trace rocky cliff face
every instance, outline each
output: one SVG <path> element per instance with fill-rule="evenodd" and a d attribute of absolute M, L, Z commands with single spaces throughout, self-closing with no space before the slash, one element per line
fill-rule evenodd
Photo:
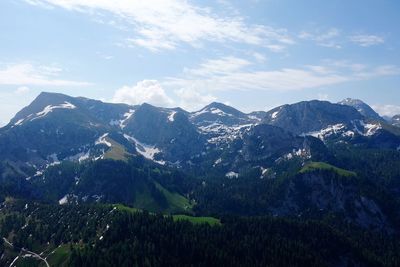
<path fill-rule="evenodd" d="M 365 195 L 360 192 L 360 186 L 356 176 L 348 177 L 342 176 L 330 171 L 316 171 L 296 175 L 290 182 L 288 187 L 282 204 L 275 208 L 274 212 L 281 214 L 303 216 L 307 217 L 312 216 L 318 217 L 328 213 L 337 213 L 341 220 L 351 222 L 366 227 L 378 229 L 391 229 L 390 224 L 383 212 L 375 200 Z"/>
<path fill-rule="evenodd" d="M 271 110 L 267 114 L 264 120 L 265 123 L 280 127 L 297 135 L 321 130 L 330 126 L 340 124 L 351 125 L 351 121 L 360 120 L 364 117 L 359 112 L 352 107 L 336 104 L 325 101 L 319 101 L 316 100 L 312 101 L 307 101 L 289 105 L 284 105 Z"/>

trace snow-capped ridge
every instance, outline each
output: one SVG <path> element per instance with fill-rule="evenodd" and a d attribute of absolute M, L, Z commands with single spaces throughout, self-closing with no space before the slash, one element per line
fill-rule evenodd
<path fill-rule="evenodd" d="M 76 109 L 76 106 L 67 101 L 64 101 L 64 103 L 57 105 L 48 105 L 44 107 L 41 111 L 34 113 L 28 115 L 28 116 L 18 120 L 18 121 L 14 123 L 12 127 L 19 126 L 29 120 L 29 121 L 33 121 L 37 119 L 42 118 L 46 116 L 50 113 L 57 109 Z"/>

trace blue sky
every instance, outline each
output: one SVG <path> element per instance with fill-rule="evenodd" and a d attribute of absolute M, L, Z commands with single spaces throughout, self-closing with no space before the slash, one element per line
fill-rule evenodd
<path fill-rule="evenodd" d="M 243 111 L 266 110 L 282 104 L 314 99 L 321 99 L 336 102 L 348 97 L 363 99 L 383 115 L 392 115 L 400 113 L 399 87 L 400 83 L 400 16 L 400 1 L 377 0 L 330 1 L 264 0 L 233 1 L 131 0 L 1 0 L 0 5 L 0 125 L 5 125 L 15 113 L 30 102 L 42 91 L 59 92 L 75 96 L 83 96 L 110 102 L 123 102 L 133 104 L 147 102 L 160 106 L 180 106 L 189 110 L 196 110 L 213 101 L 227 103 Z"/>

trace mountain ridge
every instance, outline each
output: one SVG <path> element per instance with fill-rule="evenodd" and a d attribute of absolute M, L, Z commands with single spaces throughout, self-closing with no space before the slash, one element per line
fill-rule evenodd
<path fill-rule="evenodd" d="M 218 113 L 218 109 L 224 112 L 224 113 L 239 116 L 250 116 L 254 115 L 259 120 L 268 115 L 274 112 L 279 108 L 286 106 L 290 106 L 295 104 L 315 102 L 327 102 L 332 104 L 336 104 L 326 101 L 316 100 L 302 101 L 292 104 L 287 104 L 273 108 L 267 111 L 252 111 L 248 113 L 245 113 L 235 108 L 220 102 L 213 102 L 196 111 L 187 111 L 179 107 L 164 108 L 155 106 L 148 103 L 144 103 L 140 105 L 131 105 L 124 103 L 115 103 L 105 102 L 84 97 L 72 97 L 68 95 L 60 93 L 48 92 L 42 91 L 31 103 L 31 104 L 24 108 L 15 115 L 6 126 L 11 123 L 15 122 L 28 112 L 26 108 L 31 108 L 40 106 L 44 108 L 45 103 L 54 105 L 61 104 L 66 101 L 74 102 L 77 101 L 81 103 L 94 102 L 110 105 L 120 106 L 125 108 L 146 105 L 167 110 L 172 110 L 179 111 L 186 114 L 190 114 L 192 116 L 206 110 L 210 109 L 214 109 L 214 114 Z M 378 113 L 375 112 L 371 107 L 361 100 L 349 98 L 345 98 L 344 100 L 338 102 L 337 104 L 349 106 L 354 108 L 362 114 L 363 116 L 374 119 L 383 120 Z M 369 116 L 366 116 L 366 114 L 373 114 Z"/>
<path fill-rule="evenodd" d="M 348 155 L 371 154 L 367 162 L 373 169 L 377 166 L 372 152 L 379 151 L 385 158 L 382 164 L 391 164 L 394 177 L 400 146 L 400 129 L 384 122 L 365 117 L 353 107 L 315 100 L 283 105 L 254 117 L 255 112 L 247 114 L 221 103 L 212 103 L 196 112 L 188 112 L 179 108 L 161 108 L 149 104 L 135 105 L 117 104 L 59 94 L 43 93 L 13 119 L 6 127 L 0 128 L 0 176 L 4 184 L 0 184 L 0 193 L 23 195 L 57 203 L 104 203 L 121 202 L 127 205 L 156 212 L 182 211 L 204 215 L 223 214 L 255 215 L 276 214 L 280 216 L 297 216 L 301 213 L 319 217 L 318 209 L 324 209 L 344 217 L 347 221 L 366 227 L 393 229 L 396 213 L 382 204 L 382 196 L 375 193 L 364 195 L 360 192 L 371 190 L 358 174 L 364 170 L 355 168 L 366 163 L 350 166 L 360 158 L 345 159 Z M 389 174 L 382 186 L 372 179 L 381 181 L 378 174 L 368 181 L 391 197 L 395 190 L 400 191 L 400 184 Z M 316 169 L 311 173 L 300 173 L 303 167 L 312 162 L 321 162 L 333 167 L 329 169 Z M 345 169 L 358 175 L 350 178 L 334 172 L 338 169 Z M 311 190 L 316 192 L 311 199 L 302 196 Z M 364 178 L 376 170 L 368 169 L 369 173 L 363 173 Z M 378 220 L 370 214 L 383 217 Z M 389 206 L 395 205 L 390 199 Z"/>

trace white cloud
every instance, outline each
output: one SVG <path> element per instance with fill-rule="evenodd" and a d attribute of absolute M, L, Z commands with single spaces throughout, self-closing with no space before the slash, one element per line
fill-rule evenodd
<path fill-rule="evenodd" d="M 25 106 L 32 102 L 32 101 L 36 95 L 34 96 L 30 93 L 26 93 L 25 94 L 26 90 L 23 86 L 13 90 L 12 88 L 2 88 L 0 91 L 0 127 L 6 125 L 13 116 Z"/>
<path fill-rule="evenodd" d="M 377 105 L 372 105 L 372 108 L 382 116 L 387 116 L 391 117 L 395 115 L 400 114 L 400 106 L 396 105 L 392 105 L 388 104 L 384 105 L 380 104 L 375 104 Z"/>
<path fill-rule="evenodd" d="M 197 110 L 217 99 L 216 97 L 210 94 L 204 94 L 199 89 L 191 88 L 190 87 L 177 89 L 173 91 L 174 95 L 172 97 L 166 93 L 162 86 L 162 84 L 155 80 L 144 80 L 138 82 L 135 86 L 125 86 L 115 91 L 112 102 L 117 103 L 124 103 L 132 105 L 139 105 L 144 103 L 148 103 L 156 106 L 165 107 L 179 106 L 180 107 L 192 111 Z"/>
<path fill-rule="evenodd" d="M 324 75 L 329 74 L 330 74 L 334 71 L 330 68 L 325 66 L 315 65 L 307 65 L 306 67 L 312 71 L 318 74 Z"/>
<path fill-rule="evenodd" d="M 298 36 L 300 39 L 309 40 L 316 42 L 317 45 L 325 47 L 332 48 L 340 49 L 341 48 L 340 41 L 337 39 L 340 37 L 341 33 L 339 29 L 335 28 L 332 28 L 324 32 L 318 31 L 314 33 L 307 32 L 305 31 L 301 32 Z"/>
<path fill-rule="evenodd" d="M 105 60 L 110 60 L 114 59 L 114 56 L 107 54 L 102 53 L 100 52 L 96 52 L 97 55 L 101 58 Z"/>
<path fill-rule="evenodd" d="M 185 0 L 149 0 L 143 1 L 121 0 L 117 1 L 103 0 L 24 0 L 28 3 L 34 5 L 41 5 L 65 8 L 63 9 L 94 15 L 99 13 L 107 13 L 112 14 L 134 31 L 134 37 L 127 39 L 128 43 L 135 45 L 142 46 L 154 51 L 166 49 L 173 49 L 182 44 L 188 44 L 194 46 L 199 46 L 203 42 L 207 41 L 218 42 L 224 42 L 228 41 L 266 47 L 270 47 L 273 50 L 281 49 L 294 42 L 285 29 L 277 29 L 269 26 L 246 23 L 244 18 L 238 15 L 230 16 L 218 14 L 209 8 L 205 8 L 197 6 Z"/>
<path fill-rule="evenodd" d="M 44 2 L 39 1 L 35 0 L 25 0 L 25 2 L 27 2 L 29 4 L 43 8 L 48 9 L 53 9 L 53 7 L 52 6 L 47 4 Z"/>
<path fill-rule="evenodd" d="M 355 43 L 363 47 L 367 47 L 377 45 L 382 44 L 385 42 L 384 38 L 379 36 L 373 35 L 354 35 L 349 38 L 351 42 Z"/>
<path fill-rule="evenodd" d="M 18 87 L 15 91 L 15 94 L 20 95 L 24 95 L 30 92 L 30 88 L 25 86 L 20 86 L 22 87 Z"/>
<path fill-rule="evenodd" d="M 386 76 L 399 75 L 400 73 L 400 68 L 396 66 L 392 65 L 381 65 L 383 66 L 378 66 L 370 69 L 366 69 L 362 71 L 358 72 L 357 72 L 353 75 L 359 79 L 367 80 L 372 78 Z"/>
<path fill-rule="evenodd" d="M 22 63 L 18 64 L 5 65 L 2 69 L 0 66 L 0 85 L 25 85 L 48 86 L 85 86 L 90 85 L 90 83 L 77 81 L 66 80 L 56 78 L 61 74 L 62 69 L 52 66 L 34 65 L 30 63 Z"/>
<path fill-rule="evenodd" d="M 365 65 L 353 63 L 346 61 L 325 61 L 323 65 L 311 65 L 295 68 L 286 68 L 275 70 L 253 70 L 248 67 L 253 67 L 251 62 L 237 58 L 228 57 L 218 59 L 208 60 L 201 64 L 196 68 L 188 69 L 186 68 L 181 76 L 166 78 L 162 85 L 174 88 L 192 88 L 196 90 L 202 90 L 206 89 L 210 91 L 227 90 L 241 90 L 245 91 L 254 90 L 281 91 L 297 90 L 327 86 L 352 81 L 372 79 L 377 77 L 400 74 L 400 67 L 389 65 L 385 66 L 369 67 Z"/>
<path fill-rule="evenodd" d="M 203 63 L 201 63 L 199 67 L 194 69 L 184 69 L 184 73 L 186 74 L 199 76 L 222 75 L 231 73 L 239 70 L 251 64 L 252 63 L 247 60 L 235 57 L 223 57 L 218 59 L 212 59 L 208 60 Z"/>
<path fill-rule="evenodd" d="M 155 80 L 144 80 L 139 82 L 134 86 L 124 86 L 116 91 L 113 97 L 112 102 L 119 103 L 125 103 L 133 105 L 147 103 L 158 106 L 167 107 L 173 105 L 173 101 L 166 93 L 159 82 Z"/>
<path fill-rule="evenodd" d="M 174 92 L 178 98 L 179 99 L 178 106 L 190 111 L 195 111 L 216 100 L 217 98 L 209 94 L 204 95 L 202 94 L 197 90 L 193 88 L 182 88 L 180 89 L 174 91 Z"/>
<path fill-rule="evenodd" d="M 257 62 L 262 63 L 266 62 L 267 58 L 266 56 L 260 53 L 256 52 L 255 51 L 252 55 L 256 60 Z"/>
<path fill-rule="evenodd" d="M 318 96 L 318 100 L 327 101 L 329 100 L 329 95 L 324 93 L 319 93 Z"/>
<path fill-rule="evenodd" d="M 324 32 L 319 30 L 312 32 L 302 31 L 297 37 L 304 40 L 309 40 L 313 41 L 320 46 L 339 49 L 343 47 L 341 45 L 347 40 L 340 39 L 342 32 L 336 28 L 332 28 Z M 376 35 L 359 34 L 357 35 L 352 35 L 347 39 L 360 46 L 365 47 L 382 44 L 385 42 L 384 38 Z"/>
<path fill-rule="evenodd" d="M 271 45 L 267 45 L 265 46 L 273 52 L 278 53 L 284 51 L 285 47 L 284 45 L 276 44 L 269 44 Z"/>
<path fill-rule="evenodd" d="M 347 77 L 335 74 L 327 75 L 322 75 L 308 70 L 287 68 L 285 69 L 270 71 L 247 71 L 235 72 L 224 75 L 213 76 L 202 79 L 198 77 L 193 77 L 192 79 L 178 78 L 169 78 L 165 83 L 172 86 L 202 88 L 206 88 L 210 90 L 242 90 L 246 91 L 251 90 L 258 90 L 281 91 L 296 90 L 330 85 L 344 82 L 349 80 Z"/>

